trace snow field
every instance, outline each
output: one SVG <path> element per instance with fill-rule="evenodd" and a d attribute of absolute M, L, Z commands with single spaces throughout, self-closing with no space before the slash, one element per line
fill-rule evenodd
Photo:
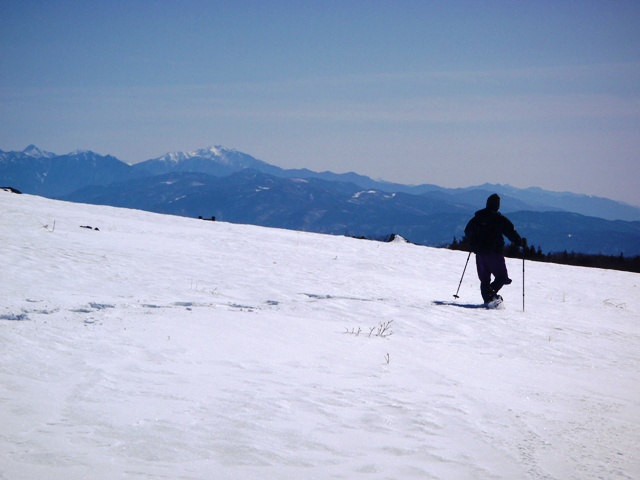
<path fill-rule="evenodd" d="M 481 300 L 472 258 L 456 303 L 451 303 L 468 254 L 397 243 L 384 243 L 159 215 L 139 211 L 66 203 L 0 191 L 3 285 L 0 302 L 0 479 L 67 478 L 299 479 L 303 478 L 492 479 L 631 479 L 640 477 L 640 299 L 637 274 L 526 262 L 526 312 L 522 311 L 522 261 L 507 261 L 513 284 L 504 288 L 505 310 L 472 308 Z M 388 323 L 391 336 L 376 336 L 378 325 Z"/>

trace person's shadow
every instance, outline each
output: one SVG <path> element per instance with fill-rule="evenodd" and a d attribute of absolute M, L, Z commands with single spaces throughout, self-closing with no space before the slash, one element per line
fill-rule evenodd
<path fill-rule="evenodd" d="M 485 309 L 487 308 L 485 304 L 477 304 L 463 303 L 459 303 L 452 301 L 433 301 L 432 303 L 435 305 L 453 306 L 461 308 L 474 309 Z"/>

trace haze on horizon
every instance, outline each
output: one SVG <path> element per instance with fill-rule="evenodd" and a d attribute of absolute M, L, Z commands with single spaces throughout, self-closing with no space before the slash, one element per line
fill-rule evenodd
<path fill-rule="evenodd" d="M 344 2 L 285 1 L 200 1 L 30 2 L 7 0 L 0 7 L 0 150 L 23 150 L 29 143 L 60 154 L 83 148 L 135 163 L 175 151 L 185 151 L 220 144 L 281 167 L 356 173 L 399 183 L 431 183 L 447 187 L 461 187 L 489 182 L 597 195 L 640 205 L 640 34 L 640 3 L 632 1 L 530 2 L 448 2 L 355 0 Z"/>

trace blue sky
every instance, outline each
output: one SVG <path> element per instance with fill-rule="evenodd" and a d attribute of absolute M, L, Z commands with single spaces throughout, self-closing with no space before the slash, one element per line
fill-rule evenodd
<path fill-rule="evenodd" d="M 640 204 L 640 1 L 363 1 L 27 1 L 3 0 L 0 4 L 0 150 L 21 150 L 31 143 L 58 154 L 84 148 L 134 163 L 175 151 L 219 145 L 237 149 L 280 167 L 355 172 L 391 181 L 461 187 L 489 182 L 597 195 Z"/>

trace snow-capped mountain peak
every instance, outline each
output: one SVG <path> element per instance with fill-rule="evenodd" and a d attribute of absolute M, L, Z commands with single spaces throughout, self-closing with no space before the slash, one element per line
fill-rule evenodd
<path fill-rule="evenodd" d="M 211 146 L 204 148 L 199 149 L 189 153 L 195 156 L 199 156 L 204 157 L 208 156 L 219 157 L 223 156 L 230 152 L 237 152 L 237 150 L 229 149 L 225 147 L 220 145 Z"/>
<path fill-rule="evenodd" d="M 169 163 L 177 164 L 189 158 L 185 152 L 169 152 L 155 159 L 155 161 L 163 161 Z"/>
<path fill-rule="evenodd" d="M 154 174 L 160 174 L 172 171 L 196 171 L 216 175 L 227 175 L 231 173 L 250 168 L 272 173 L 276 173 L 279 169 L 238 150 L 230 149 L 220 145 L 216 145 L 188 151 L 179 151 L 169 152 L 157 158 L 140 163 L 138 167 Z"/>
<path fill-rule="evenodd" d="M 217 161 L 225 156 L 226 153 L 232 151 L 221 146 L 217 146 L 213 147 L 209 147 L 188 151 L 177 151 L 169 152 L 155 159 L 155 160 L 162 161 L 169 163 L 178 164 L 186 161 L 192 158 L 206 158 Z"/>
<path fill-rule="evenodd" d="M 31 143 L 30 145 L 21 152 L 31 157 L 38 158 L 50 158 L 56 155 L 51 152 L 47 152 L 40 149 Z"/>

